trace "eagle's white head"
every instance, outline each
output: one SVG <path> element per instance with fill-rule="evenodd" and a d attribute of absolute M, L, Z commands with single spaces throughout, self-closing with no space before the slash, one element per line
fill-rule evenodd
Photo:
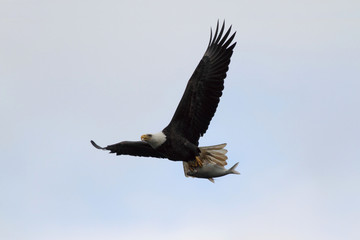
<path fill-rule="evenodd" d="M 162 145 L 166 140 L 166 135 L 162 132 L 158 132 L 160 133 L 150 134 L 145 134 L 141 136 L 141 140 L 148 143 L 152 148 L 156 148 Z"/>

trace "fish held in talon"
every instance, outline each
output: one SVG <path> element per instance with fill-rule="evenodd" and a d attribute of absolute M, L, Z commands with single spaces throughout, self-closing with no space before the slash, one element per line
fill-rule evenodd
<path fill-rule="evenodd" d="M 230 174 L 240 174 L 239 172 L 235 170 L 238 165 L 238 163 L 234 164 L 229 170 L 224 167 L 215 163 L 207 163 L 207 164 L 197 168 L 193 170 L 188 170 L 187 175 L 192 177 L 209 179 L 210 181 L 214 183 L 214 179 L 212 178 L 221 177 Z"/>

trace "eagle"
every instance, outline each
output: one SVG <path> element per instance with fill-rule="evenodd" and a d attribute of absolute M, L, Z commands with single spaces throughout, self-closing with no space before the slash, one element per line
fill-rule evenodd
<path fill-rule="evenodd" d="M 146 157 L 163 158 L 175 161 L 183 161 L 183 165 L 186 177 L 188 172 L 200 168 L 205 164 L 210 162 L 222 166 L 226 165 L 226 155 L 225 144 L 203 147 L 199 147 L 199 140 L 206 132 L 218 106 L 224 87 L 224 80 L 229 67 L 230 61 L 236 42 L 232 43 L 237 32 L 231 33 L 231 25 L 225 33 L 225 20 L 219 29 L 219 21 L 217 21 L 215 33 L 210 28 L 210 39 L 206 50 L 203 56 L 189 80 L 182 97 L 169 124 L 161 131 L 157 133 L 145 134 L 141 136 L 141 141 L 124 141 L 104 147 L 101 147 L 91 140 L 91 144 L 98 149 L 107 150 L 118 155 L 126 155 Z"/>

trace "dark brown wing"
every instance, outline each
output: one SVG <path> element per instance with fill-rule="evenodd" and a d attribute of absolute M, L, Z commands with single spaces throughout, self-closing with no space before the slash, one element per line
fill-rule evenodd
<path fill-rule="evenodd" d="M 111 154 L 112 153 L 116 153 L 116 155 L 124 155 L 139 156 L 146 157 L 165 158 L 161 154 L 152 148 L 148 143 L 140 141 L 124 141 L 111 145 L 106 146 L 108 147 L 101 147 L 91 140 L 91 143 L 95 148 L 103 150 L 109 150 Z"/>
<path fill-rule="evenodd" d="M 235 36 L 236 32 L 229 37 L 231 26 L 224 35 L 225 20 L 219 32 L 219 23 L 218 21 L 214 36 L 212 38 L 212 30 L 211 32 L 209 44 L 205 53 L 190 79 L 180 102 L 170 123 L 164 130 L 170 132 L 182 135 L 194 144 L 198 144 L 199 139 L 207 130 L 211 120 L 214 115 L 224 88 L 224 82 L 230 61 L 236 42 L 229 46 Z"/>

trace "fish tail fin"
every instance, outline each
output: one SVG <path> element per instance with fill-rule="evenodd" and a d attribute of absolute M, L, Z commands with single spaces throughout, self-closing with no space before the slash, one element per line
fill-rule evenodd
<path fill-rule="evenodd" d="M 228 171 L 229 174 L 239 174 L 241 173 L 235 170 L 239 163 L 238 161 L 237 163 L 232 166 Z"/>

